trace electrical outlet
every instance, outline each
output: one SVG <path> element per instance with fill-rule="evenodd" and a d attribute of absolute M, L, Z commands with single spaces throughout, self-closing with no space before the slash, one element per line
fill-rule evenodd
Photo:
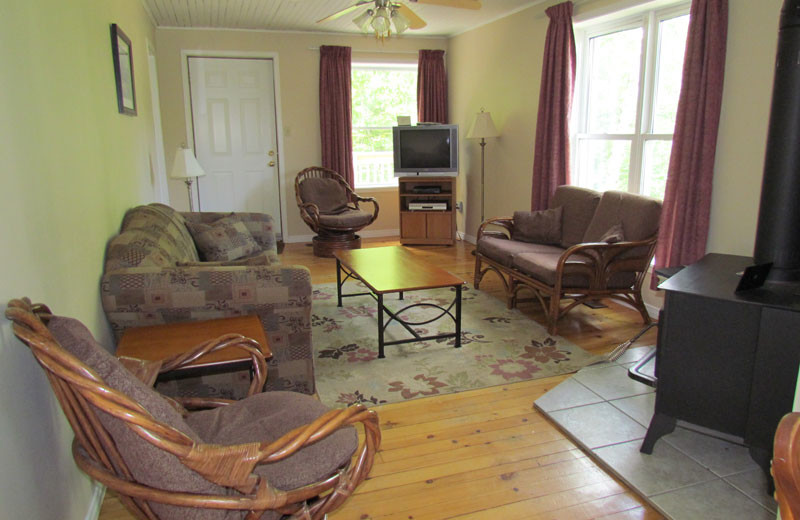
<path fill-rule="evenodd" d="M 455 206 L 456 210 L 460 212 L 463 212 L 463 201 L 458 201 Z"/>

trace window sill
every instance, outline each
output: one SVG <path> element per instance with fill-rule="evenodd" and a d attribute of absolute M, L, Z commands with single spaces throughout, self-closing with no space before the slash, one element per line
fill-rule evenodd
<path fill-rule="evenodd" d="M 369 187 L 360 187 L 356 186 L 354 189 L 355 192 L 360 194 L 368 192 L 382 192 L 397 191 L 399 186 L 391 186 Z"/>

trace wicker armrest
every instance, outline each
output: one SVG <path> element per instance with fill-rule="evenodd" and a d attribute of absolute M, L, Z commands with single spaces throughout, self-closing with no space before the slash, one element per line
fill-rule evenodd
<path fill-rule="evenodd" d="M 495 231 L 485 231 L 486 227 L 491 225 L 500 227 L 506 230 L 510 234 L 513 229 L 513 218 L 509 217 L 494 217 L 483 221 L 479 227 L 476 240 L 478 240 L 485 235 L 493 236 L 498 233 L 506 233 Z M 508 238 L 508 236 L 504 236 L 504 238 Z"/>
<path fill-rule="evenodd" d="M 263 389 L 267 374 L 266 359 L 260 345 L 257 341 L 238 334 L 226 334 L 216 338 L 202 343 L 184 353 L 179 354 L 163 360 L 159 373 L 166 373 L 184 367 L 210 353 L 229 348 L 236 348 L 246 351 L 250 356 L 253 365 L 252 369 L 253 377 L 246 396 L 249 396 L 259 392 Z M 183 405 L 189 405 L 188 401 Z"/>

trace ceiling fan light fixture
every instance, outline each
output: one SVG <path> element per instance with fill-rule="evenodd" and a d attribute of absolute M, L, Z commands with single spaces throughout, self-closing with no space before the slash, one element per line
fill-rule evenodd
<path fill-rule="evenodd" d="M 397 9 L 393 9 L 391 13 L 391 17 L 394 24 L 396 34 L 400 34 L 407 30 L 411 22 Z"/>
<path fill-rule="evenodd" d="M 372 27 L 375 31 L 377 37 L 381 38 L 388 37 L 390 33 L 391 23 L 389 13 L 387 7 L 379 7 L 372 21 Z"/>
<path fill-rule="evenodd" d="M 363 32 L 367 33 L 370 29 L 370 23 L 375 12 L 371 9 L 367 9 L 367 10 L 353 20 L 353 23 Z"/>

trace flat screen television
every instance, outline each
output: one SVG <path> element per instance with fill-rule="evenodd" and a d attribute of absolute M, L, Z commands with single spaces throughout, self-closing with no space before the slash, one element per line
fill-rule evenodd
<path fill-rule="evenodd" d="M 393 128 L 393 139 L 394 173 L 396 177 L 409 176 L 456 176 L 458 172 L 458 125 L 419 125 L 415 126 L 398 126 Z"/>

